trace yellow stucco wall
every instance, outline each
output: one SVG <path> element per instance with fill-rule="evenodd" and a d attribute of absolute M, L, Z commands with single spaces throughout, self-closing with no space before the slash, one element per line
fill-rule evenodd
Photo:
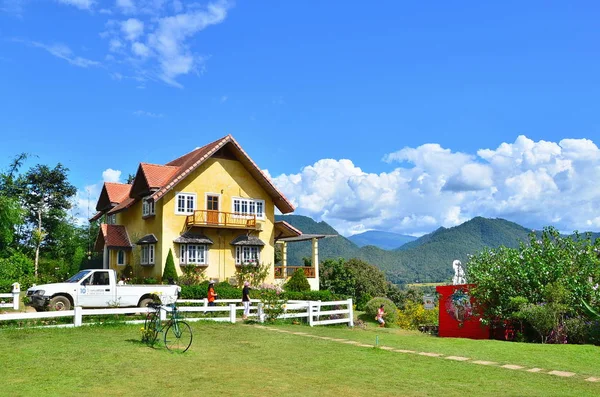
<path fill-rule="evenodd" d="M 238 197 L 264 200 L 265 219 L 256 221 L 262 224 L 262 231 L 252 231 L 251 235 L 259 237 L 265 244 L 260 253 L 261 262 L 271 266 L 266 282 L 273 282 L 274 232 L 274 204 L 271 198 L 239 161 L 220 158 L 213 158 L 206 161 L 155 203 L 155 216 L 144 219 L 142 215 L 142 201 L 138 202 L 126 210 L 117 214 L 116 224 L 125 225 L 133 244 L 145 235 L 153 233 L 158 239 L 155 252 L 155 265 L 151 267 L 140 267 L 140 246 L 134 246 L 134 250 L 126 253 L 127 263 L 142 271 L 142 277 L 161 278 L 169 249 L 172 248 L 177 272 L 182 274 L 182 269 L 179 265 L 179 245 L 172 242 L 185 231 L 186 216 L 175 214 L 177 192 L 196 193 L 196 209 L 206 209 L 206 193 L 220 195 L 219 205 L 222 212 L 233 212 L 233 198 Z M 208 266 L 205 273 L 208 278 L 223 280 L 235 276 L 235 247 L 230 244 L 233 239 L 248 232 L 244 229 L 196 227 L 195 231 L 203 233 L 215 243 L 208 246 Z M 110 267 L 120 272 L 125 266 L 117 266 L 117 250 L 110 250 Z"/>
<path fill-rule="evenodd" d="M 164 267 L 169 248 L 172 247 L 177 270 L 181 273 L 179 265 L 179 245 L 172 242 L 184 231 L 186 215 L 175 215 L 176 198 L 177 192 L 196 193 L 197 197 L 197 209 L 206 209 L 206 193 L 212 193 L 220 196 L 220 212 L 233 212 L 233 198 L 238 197 L 264 200 L 265 220 L 256 220 L 262 224 L 262 230 L 251 232 L 266 244 L 260 252 L 261 263 L 272 265 L 266 282 L 273 282 L 274 232 L 274 204 L 271 198 L 239 161 L 219 158 L 213 158 L 208 160 L 188 176 L 155 204 L 163 210 L 163 224 L 162 237 L 158 243 L 162 245 L 161 256 L 161 263 Z M 208 278 L 223 280 L 235 276 L 235 247 L 229 243 L 236 237 L 247 233 L 247 230 L 203 227 L 195 229 L 210 238 L 215 244 L 208 246 L 208 266 L 205 273 Z"/>

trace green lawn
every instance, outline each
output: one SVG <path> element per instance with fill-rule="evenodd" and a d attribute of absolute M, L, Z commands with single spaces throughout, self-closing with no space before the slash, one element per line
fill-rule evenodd
<path fill-rule="evenodd" d="M 577 372 L 577 377 L 567 378 L 509 370 L 410 354 L 405 354 L 276 332 L 238 324 L 193 323 L 195 340 L 186 354 L 171 354 L 164 347 L 149 348 L 139 342 L 139 326 L 112 326 L 63 329 L 0 330 L 0 358 L 3 381 L 1 394 L 13 396 L 43 395 L 48 396 L 91 395 L 161 395 L 330 396 L 400 395 L 413 396 L 498 396 L 595 396 L 600 394 L 600 383 L 585 382 L 583 374 L 600 377 L 600 349 L 592 346 L 554 346 L 436 338 L 395 330 L 368 330 L 280 325 L 276 328 L 374 343 L 377 334 L 381 344 L 406 349 L 458 355 L 506 363 Z"/>

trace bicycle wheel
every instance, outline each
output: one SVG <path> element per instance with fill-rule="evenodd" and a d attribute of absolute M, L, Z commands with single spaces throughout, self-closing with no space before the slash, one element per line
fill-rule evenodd
<path fill-rule="evenodd" d="M 149 345 L 153 345 L 156 341 L 158 334 L 157 324 L 158 316 L 156 312 L 151 312 L 147 314 L 144 325 L 144 332 L 141 340 Z"/>
<path fill-rule="evenodd" d="M 192 331 L 190 326 L 186 322 L 182 321 L 177 321 L 170 324 L 166 330 L 164 337 L 164 343 L 168 350 L 182 353 L 188 350 L 191 345 L 192 341 Z"/>

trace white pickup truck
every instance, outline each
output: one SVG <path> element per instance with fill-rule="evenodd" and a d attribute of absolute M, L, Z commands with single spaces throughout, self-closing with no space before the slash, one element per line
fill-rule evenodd
<path fill-rule="evenodd" d="M 38 311 L 51 310 L 71 310 L 74 306 L 101 308 L 106 307 L 130 307 L 134 306 L 145 307 L 157 297 L 164 303 L 172 303 L 178 298 L 181 288 L 176 285 L 118 285 L 115 270 L 82 270 L 64 282 L 40 285 L 32 287 L 27 290 L 28 303 Z"/>

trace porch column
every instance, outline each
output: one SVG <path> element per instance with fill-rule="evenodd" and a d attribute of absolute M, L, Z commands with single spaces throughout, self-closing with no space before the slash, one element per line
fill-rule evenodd
<path fill-rule="evenodd" d="M 110 252 L 105 244 L 104 248 L 103 257 L 103 269 L 109 269 L 109 262 L 110 256 L 109 258 Z"/>
<path fill-rule="evenodd" d="M 319 264 L 318 243 L 318 239 L 316 238 L 312 238 L 312 266 L 314 267 L 315 271 L 315 277 L 317 281 L 318 284 L 319 281 Z"/>
<path fill-rule="evenodd" d="M 287 242 L 283 241 L 285 242 L 282 242 L 282 274 L 284 279 L 288 278 L 287 277 Z"/>

